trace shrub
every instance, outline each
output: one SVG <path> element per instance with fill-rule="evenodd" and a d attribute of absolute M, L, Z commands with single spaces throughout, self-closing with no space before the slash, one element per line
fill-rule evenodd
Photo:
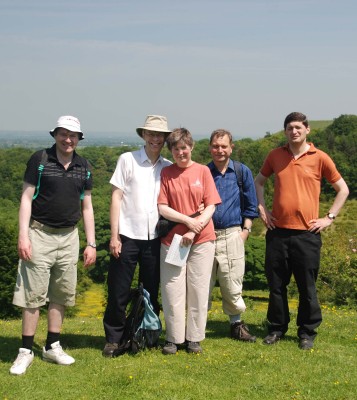
<path fill-rule="evenodd" d="M 327 302 L 339 305 L 357 306 L 357 267 L 356 238 L 351 237 L 342 232 L 336 231 L 331 231 L 323 235 L 323 246 L 321 252 L 321 262 L 319 278 L 317 283 L 319 292 L 319 297 L 322 302 Z"/>

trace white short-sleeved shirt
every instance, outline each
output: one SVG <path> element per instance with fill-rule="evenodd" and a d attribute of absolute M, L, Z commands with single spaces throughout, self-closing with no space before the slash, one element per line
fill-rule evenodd
<path fill-rule="evenodd" d="M 160 180 L 161 170 L 165 167 L 172 164 L 170 161 L 160 156 L 156 163 L 153 165 L 147 155 L 143 146 L 140 150 L 124 153 L 119 157 L 116 168 L 110 181 L 112 185 L 124 191 L 121 203 L 119 219 L 119 233 L 130 238 L 142 240 L 154 239 L 156 236 L 155 229 L 159 216 L 157 204 L 157 200 L 160 190 Z"/>

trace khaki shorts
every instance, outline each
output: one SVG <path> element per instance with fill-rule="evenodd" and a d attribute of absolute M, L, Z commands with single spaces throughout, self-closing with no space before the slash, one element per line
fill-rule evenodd
<path fill-rule="evenodd" d="M 78 231 L 77 227 L 59 230 L 58 233 L 49 232 L 37 227 L 32 226 L 29 231 L 29 235 L 32 246 L 32 257 L 30 261 L 19 260 L 18 275 L 13 300 L 13 304 L 24 308 L 36 308 L 45 305 L 47 301 L 66 306 L 73 306 L 75 303 L 75 294 L 77 279 L 77 266 L 79 251 L 79 242 Z"/>

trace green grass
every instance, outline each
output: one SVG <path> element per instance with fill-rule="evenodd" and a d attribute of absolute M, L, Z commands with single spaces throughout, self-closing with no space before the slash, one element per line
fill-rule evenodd
<path fill-rule="evenodd" d="M 64 348 L 76 359 L 76 363 L 67 367 L 45 363 L 40 358 L 42 346 L 46 336 L 46 320 L 41 319 L 35 341 L 35 360 L 25 375 L 17 377 L 9 375 L 8 371 L 20 345 L 21 321 L 0 321 L 0 400 L 31 399 L 41 400 L 50 399 L 206 399 L 260 399 L 355 399 L 357 391 L 357 335 L 357 311 L 323 307 L 324 320 L 315 343 L 315 348 L 310 351 L 300 351 L 297 346 L 295 321 L 296 315 L 296 301 L 291 302 L 291 323 L 286 339 L 274 346 L 262 345 L 262 339 L 265 335 L 266 294 L 262 292 L 248 292 L 246 298 L 249 309 L 244 316 L 252 332 L 259 337 L 255 344 L 232 341 L 228 336 L 228 324 L 219 302 L 215 301 L 209 315 L 206 340 L 202 344 L 204 351 L 203 355 L 189 355 L 184 350 L 173 356 L 163 356 L 159 350 L 148 350 L 135 356 L 125 355 L 115 359 L 102 358 L 101 353 L 104 342 L 101 316 L 80 316 L 65 320 L 61 342 Z"/>

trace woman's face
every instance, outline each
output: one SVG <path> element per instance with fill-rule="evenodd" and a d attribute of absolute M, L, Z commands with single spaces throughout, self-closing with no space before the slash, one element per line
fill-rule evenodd
<path fill-rule="evenodd" d="M 176 145 L 172 147 L 171 152 L 174 160 L 180 168 L 181 167 L 186 167 L 190 165 L 191 163 L 191 156 L 193 147 L 191 147 L 187 144 L 181 140 Z"/>

